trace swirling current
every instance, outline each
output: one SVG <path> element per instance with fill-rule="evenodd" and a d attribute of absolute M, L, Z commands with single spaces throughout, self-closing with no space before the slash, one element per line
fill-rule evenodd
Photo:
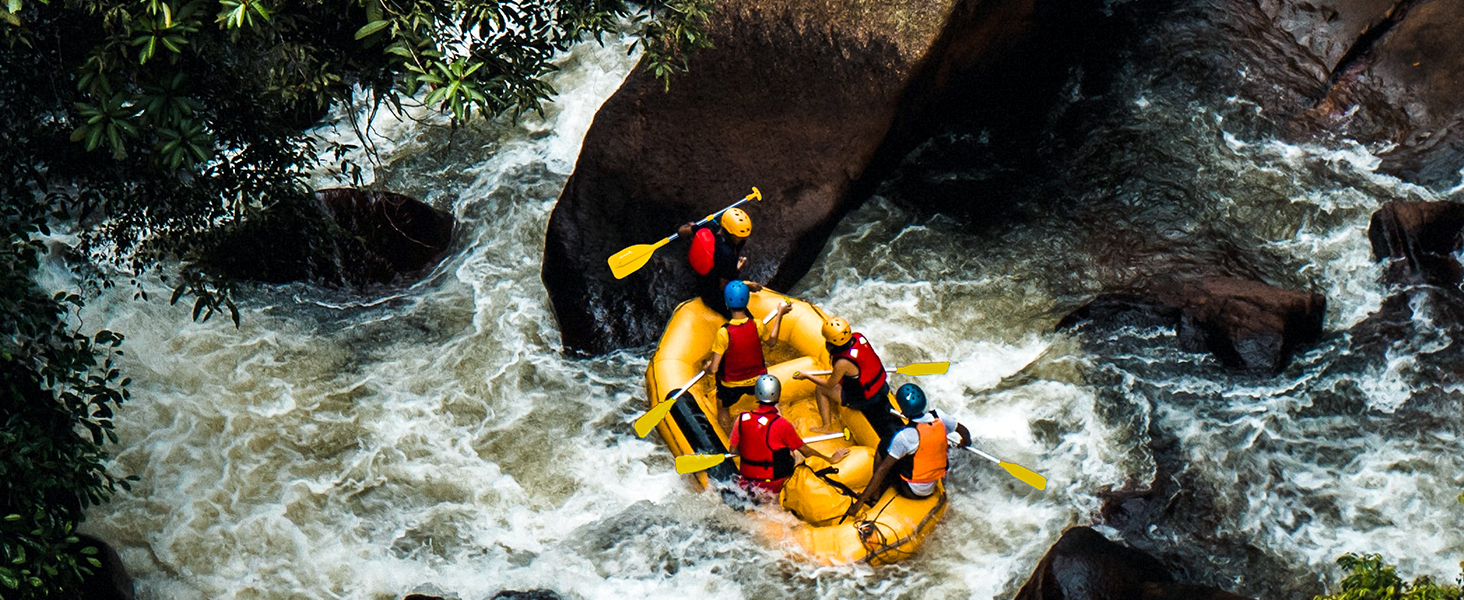
<path fill-rule="evenodd" d="M 110 292 L 88 306 L 82 326 L 124 331 L 133 399 L 119 410 L 115 470 L 141 477 L 134 489 L 91 511 L 85 529 L 115 544 L 145 599 L 394 599 L 414 591 L 478 600 L 505 589 L 550 589 L 567 598 L 1010 598 L 1064 528 L 1097 522 L 1110 492 L 1179 486 L 1183 492 L 1166 519 L 1126 537 L 1201 582 L 1257 597 L 1299 597 L 1338 579 L 1331 561 L 1342 552 L 1382 552 L 1408 573 L 1451 578 L 1464 551 L 1464 509 L 1453 499 L 1464 485 L 1458 414 L 1428 421 L 1403 408 L 1423 389 L 1419 358 L 1449 343 L 1449 331 L 1400 340 L 1378 361 L 1354 356 L 1346 330 L 1379 307 L 1385 292 L 1365 234 L 1370 213 L 1389 199 L 1437 199 L 1442 195 L 1377 173 L 1376 149 L 1343 142 L 1324 147 L 1283 143 L 1255 125 L 1261 111 L 1242 97 L 1197 101 L 1138 76 L 1106 92 L 1116 110 L 1085 133 L 1059 177 L 1012 187 L 1011 214 L 991 223 L 921 211 L 909 201 L 936 182 L 979 180 L 1003 168 L 988 131 L 956 123 L 930 139 L 863 206 L 844 218 L 813 268 L 791 292 L 852 319 L 893 363 L 950 360 L 951 374 L 921 381 L 936 405 L 961 417 L 984 450 L 1047 475 L 1049 489 L 1038 493 L 973 456 L 954 458 L 949 513 L 918 556 L 890 567 L 818 567 L 762 542 L 752 518 L 687 485 L 656 438 L 637 439 L 628 424 L 645 409 L 642 380 L 651 348 L 635 348 L 592 359 L 566 357 L 539 274 L 543 231 L 595 111 L 634 65 L 624 39 L 569 51 L 552 83 L 562 93 L 544 114 L 452 130 L 430 118 L 401 120 L 383 112 L 369 123 L 379 152 L 365 175 L 371 186 L 413 195 L 454 213 L 462 230 L 449 256 L 424 281 L 375 301 L 305 285 L 249 287 L 241 325 L 190 322 L 186 308 Z M 1180 272 L 1217 264 L 1327 296 L 1326 336 L 1275 377 L 1235 374 L 1207 355 L 1175 350 L 1161 330 L 1129 329 L 1094 342 L 1052 330 L 1059 317 L 1096 292 L 1153 277 L 1155 263 Z M 42 282 L 58 289 L 72 285 L 58 266 Z M 321 137 L 355 138 L 340 124 L 319 129 Z M 318 186 L 342 184 L 322 172 Z"/>

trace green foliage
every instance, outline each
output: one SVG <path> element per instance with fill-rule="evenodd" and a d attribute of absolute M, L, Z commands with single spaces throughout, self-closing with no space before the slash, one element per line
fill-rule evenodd
<path fill-rule="evenodd" d="M 317 214 L 303 180 L 325 150 L 342 160 L 346 145 L 319 148 L 304 132 L 331 105 L 360 88 L 395 110 L 418 100 L 450 115 L 454 124 L 473 118 L 537 111 L 554 91 L 545 80 L 557 54 L 578 40 L 616 30 L 629 20 L 639 27 L 646 66 L 663 79 L 686 69 L 691 53 L 710 46 L 705 32 L 712 0 L 516 0 L 0 0 L 0 292 L 0 597 L 43 597 L 68 590 L 98 560 L 73 535 L 86 507 L 104 502 L 128 482 L 108 472 L 106 444 L 116 442 L 112 411 L 128 398 L 127 381 L 115 367 L 122 335 L 105 331 L 79 334 L 81 293 L 48 294 L 34 283 L 43 255 L 62 258 L 81 278 L 84 293 L 113 286 L 116 272 L 138 274 L 165 260 L 200 265 L 201 254 L 221 246 L 215 236 L 273 215 Z M 231 283 L 186 265 L 176 277 L 172 303 L 190 297 L 195 320 L 226 312 L 238 324 Z M 78 240 L 48 254 L 49 225 L 62 223 Z M 340 171 L 360 173 L 360 168 L 342 161 Z"/>
<path fill-rule="evenodd" d="M 42 183 L 41 174 L 18 163 L 4 163 L 0 168 L 0 278 L 0 581 L 0 598 L 44 597 L 71 589 L 91 568 L 100 566 L 94 547 L 84 546 L 73 533 L 87 506 L 107 501 L 118 487 L 126 489 L 129 482 L 108 472 L 105 444 L 117 442 L 112 420 L 114 408 L 128 398 L 128 383 L 114 366 L 123 337 L 106 330 L 87 336 L 74 331 L 75 313 L 83 304 L 80 295 L 62 292 L 50 295 L 38 288 L 32 276 L 46 247 L 37 237 L 49 234 L 44 201 L 32 194 Z"/>
<path fill-rule="evenodd" d="M 1395 567 L 1385 564 L 1379 554 L 1356 555 L 1349 553 L 1339 557 L 1336 563 L 1349 573 L 1341 583 L 1341 591 L 1332 595 L 1316 596 L 1314 600 L 1461 600 L 1464 596 L 1459 587 L 1435 584 L 1428 576 L 1422 576 L 1409 583 L 1403 581 L 1396 573 Z"/>
<path fill-rule="evenodd" d="M 273 205 L 311 203 L 303 181 L 324 151 L 302 133 L 333 103 L 360 89 L 393 109 L 419 101 L 450 115 L 454 124 L 473 118 L 538 111 L 554 91 L 544 78 L 555 70 L 554 58 L 574 42 L 633 24 L 637 29 L 646 67 L 665 80 L 686 68 L 693 52 L 710 46 L 706 31 L 713 0 L 653 0 L 633 5 L 623 0 L 313 0 L 0 0 L 0 139 L 7 145 L 28 144 L 22 158 L 65 185 L 38 191 L 71 216 L 82 219 L 81 250 L 96 259 L 129 261 L 123 267 L 137 273 L 165 258 L 190 260 L 211 230 L 257 216 Z M 345 174 L 361 170 L 345 161 L 337 167 Z"/>
<path fill-rule="evenodd" d="M 710 15 L 714 7 L 714 0 L 670 0 L 657 7 L 653 6 L 647 14 L 639 16 L 642 26 L 640 37 L 636 43 L 646 51 L 645 64 L 648 69 L 664 82 L 665 89 L 669 90 L 671 77 L 675 74 L 685 72 L 689 69 L 689 60 L 696 52 L 713 47 L 707 32 Z M 647 20 L 647 16 L 660 17 Z"/>

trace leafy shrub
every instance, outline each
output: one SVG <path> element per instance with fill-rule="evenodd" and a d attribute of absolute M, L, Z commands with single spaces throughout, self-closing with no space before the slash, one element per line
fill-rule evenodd
<path fill-rule="evenodd" d="M 35 236 L 47 233 L 42 205 L 27 201 L 27 184 L 34 183 L 13 164 L 10 175 L 0 187 L 0 234 L 4 241 L 0 248 L 0 597 L 45 597 L 71 589 L 98 562 L 96 548 L 83 545 L 73 533 L 87 506 L 107 501 L 118 487 L 128 488 L 128 481 L 107 472 L 105 444 L 116 441 L 112 420 L 113 408 L 127 399 L 127 382 L 113 364 L 123 337 L 104 329 L 89 337 L 75 332 L 68 318 L 83 302 L 76 294 L 46 295 L 32 279 L 44 247 Z"/>
<path fill-rule="evenodd" d="M 1341 591 L 1331 595 L 1317 596 L 1313 600 L 1461 600 L 1464 596 L 1460 587 L 1435 583 L 1427 576 L 1420 576 L 1410 583 L 1404 582 L 1397 574 L 1394 566 L 1386 564 L 1378 554 L 1357 555 L 1349 553 L 1337 558 L 1337 564 L 1350 573 L 1341 581 Z"/>

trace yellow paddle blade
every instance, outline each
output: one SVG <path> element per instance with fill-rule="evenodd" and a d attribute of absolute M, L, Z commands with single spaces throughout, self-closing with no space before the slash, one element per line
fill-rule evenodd
<path fill-rule="evenodd" d="M 1002 467 L 1013 476 L 1039 490 L 1045 490 L 1046 482 L 1045 477 L 1022 466 L 1013 463 L 1001 462 L 1000 465 Z"/>
<path fill-rule="evenodd" d="M 673 398 L 657 404 L 634 422 L 633 427 L 638 437 L 646 437 L 667 415 L 673 407 L 676 400 L 677 399 Z"/>
<path fill-rule="evenodd" d="M 949 367 L 949 362 L 927 362 L 925 363 L 914 363 L 897 369 L 896 373 L 913 376 L 936 375 L 946 374 Z"/>
<path fill-rule="evenodd" d="M 653 244 L 639 244 L 628 247 L 608 258 L 607 262 L 614 275 L 617 279 L 623 278 L 644 266 L 656 250 L 670 241 L 670 238 L 665 238 Z"/>
<path fill-rule="evenodd" d="M 727 454 L 716 454 L 714 455 L 684 455 L 676 457 L 675 461 L 677 473 L 683 475 L 697 472 L 712 468 L 720 464 L 726 460 Z"/>

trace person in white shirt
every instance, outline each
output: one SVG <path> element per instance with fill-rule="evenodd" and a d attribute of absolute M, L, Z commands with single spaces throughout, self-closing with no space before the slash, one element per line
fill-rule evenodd
<path fill-rule="evenodd" d="M 951 433 L 959 433 L 961 447 L 969 446 L 971 442 L 969 431 L 953 417 L 939 410 L 928 410 L 924 392 L 914 384 L 904 384 L 896 393 L 896 402 L 909 423 L 894 435 L 884 456 L 876 468 L 869 484 L 861 496 L 846 512 L 845 518 L 855 516 L 863 507 L 878 499 L 891 484 L 895 485 L 896 492 L 908 498 L 923 499 L 935 493 L 947 470 L 948 462 L 947 436 Z M 891 471 L 898 472 L 899 477 L 890 478 Z"/>

